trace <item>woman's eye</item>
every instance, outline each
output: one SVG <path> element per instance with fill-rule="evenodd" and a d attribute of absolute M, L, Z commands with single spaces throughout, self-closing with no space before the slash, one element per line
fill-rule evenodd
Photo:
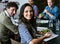
<path fill-rule="evenodd" d="M 29 11 L 24 11 L 27 13 Z"/>
<path fill-rule="evenodd" d="M 29 12 L 34 12 L 32 10 Z"/>

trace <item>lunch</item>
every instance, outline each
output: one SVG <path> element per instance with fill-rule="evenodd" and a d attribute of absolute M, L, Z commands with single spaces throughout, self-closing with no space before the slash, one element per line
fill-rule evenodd
<path fill-rule="evenodd" d="M 47 32 L 51 32 L 50 31 L 49 29 L 42 29 L 40 32 L 41 35 L 43 35 L 47 33 Z"/>

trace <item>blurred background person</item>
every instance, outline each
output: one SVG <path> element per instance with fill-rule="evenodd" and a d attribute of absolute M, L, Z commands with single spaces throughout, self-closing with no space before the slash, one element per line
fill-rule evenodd
<path fill-rule="evenodd" d="M 29 3 L 33 8 L 35 16 L 36 18 L 38 15 L 38 7 L 34 4 L 34 0 L 28 0 Z"/>
<path fill-rule="evenodd" d="M 46 6 L 43 13 L 47 14 L 46 15 L 46 19 L 51 19 L 55 21 L 55 19 L 56 21 L 59 14 L 58 12 L 59 10 L 59 8 L 58 7 L 54 5 L 54 1 L 56 0 L 47 0 L 47 2 L 48 6 Z"/>
<path fill-rule="evenodd" d="M 58 19 L 59 12 L 59 8 L 58 7 L 54 5 L 55 0 L 47 0 L 47 2 L 48 6 L 46 6 L 43 12 L 45 20 L 46 19 L 51 20 L 52 24 L 53 22 L 53 27 L 52 31 L 55 33 L 56 33 L 56 29 L 55 26 L 56 28 L 56 23 Z M 40 14 L 40 16 L 41 16 L 41 15 Z"/>

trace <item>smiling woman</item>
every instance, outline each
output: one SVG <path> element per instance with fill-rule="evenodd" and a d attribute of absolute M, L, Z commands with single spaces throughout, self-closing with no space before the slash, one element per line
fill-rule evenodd
<path fill-rule="evenodd" d="M 28 20 L 30 20 L 31 19 L 33 15 L 32 8 L 28 6 L 27 6 L 24 11 L 24 13 L 23 13 L 25 18 Z"/>
<path fill-rule="evenodd" d="M 34 11 L 31 5 L 27 3 L 26 3 L 23 5 L 22 6 L 20 10 L 20 15 L 19 13 L 20 17 L 19 15 L 20 19 L 19 20 L 20 22 L 18 28 L 21 39 L 21 44 L 41 44 L 44 38 L 49 37 L 52 35 L 48 33 L 47 32 L 44 36 L 37 38 L 36 33 L 37 33 L 36 26 L 36 21 L 34 17 Z M 26 38 L 27 38 L 27 39 L 26 40 Z"/>

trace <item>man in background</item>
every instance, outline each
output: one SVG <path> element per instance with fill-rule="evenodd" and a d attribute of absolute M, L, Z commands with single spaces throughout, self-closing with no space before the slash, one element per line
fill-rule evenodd
<path fill-rule="evenodd" d="M 47 0 L 47 2 L 48 6 L 46 6 L 43 12 L 45 14 L 45 18 L 52 21 L 53 23 L 53 27 L 54 29 L 52 30 L 55 34 L 56 32 L 56 27 L 55 29 L 56 26 L 56 22 L 58 18 L 59 12 L 59 8 L 58 7 L 54 5 L 55 0 Z"/>
<path fill-rule="evenodd" d="M 38 15 L 38 7 L 34 4 L 34 0 L 28 0 L 29 3 L 33 8 L 35 16 L 36 18 Z"/>

